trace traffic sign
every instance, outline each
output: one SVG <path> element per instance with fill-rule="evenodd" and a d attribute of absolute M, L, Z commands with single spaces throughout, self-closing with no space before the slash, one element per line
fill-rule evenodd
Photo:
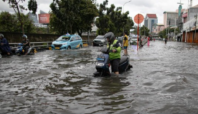
<path fill-rule="evenodd" d="M 135 23 L 139 24 L 143 22 L 144 18 L 145 17 L 141 14 L 137 14 L 134 18 Z"/>

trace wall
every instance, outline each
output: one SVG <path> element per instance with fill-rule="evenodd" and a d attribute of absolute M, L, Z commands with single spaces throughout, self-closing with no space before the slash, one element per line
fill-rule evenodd
<path fill-rule="evenodd" d="M 197 43 L 198 45 L 198 30 L 196 30 L 196 34 L 195 35 L 195 31 L 191 31 L 186 33 L 187 32 L 183 32 L 183 37 L 182 42 L 193 43 Z"/>
<path fill-rule="evenodd" d="M 60 36 L 62 35 L 48 34 L 25 34 L 27 35 L 29 40 L 31 41 L 29 42 L 42 42 L 49 41 L 53 41 L 59 37 Z M 5 38 L 11 43 L 17 43 L 22 41 L 22 33 L 18 33 L 4 32 L 0 32 L 0 33 L 4 34 Z M 89 36 L 90 43 L 91 41 L 92 43 L 92 40 L 97 36 Z M 84 40 L 87 40 L 88 38 L 88 36 L 82 36 L 83 41 Z"/>
<path fill-rule="evenodd" d="M 188 21 L 195 18 L 193 17 L 196 15 L 198 15 L 198 7 L 192 7 L 188 9 L 188 17 L 187 19 Z"/>
<path fill-rule="evenodd" d="M 168 13 L 167 20 L 167 24 L 169 24 L 169 18 L 170 20 L 170 26 L 176 26 L 176 20 L 178 17 L 178 13 L 176 12 L 174 13 Z"/>
<path fill-rule="evenodd" d="M 170 20 L 170 26 L 175 26 L 176 24 L 176 20 L 178 17 L 178 13 L 176 12 L 164 12 L 164 25 L 166 29 L 169 25 L 169 18 Z"/>

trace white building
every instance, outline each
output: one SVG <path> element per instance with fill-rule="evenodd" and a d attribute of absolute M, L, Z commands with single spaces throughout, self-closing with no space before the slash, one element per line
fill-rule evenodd
<path fill-rule="evenodd" d="M 156 14 L 147 14 L 145 17 L 144 22 L 144 26 L 146 26 L 150 31 L 150 33 L 154 32 L 152 30 L 153 26 L 156 26 L 158 22 L 158 18 L 157 18 Z"/>

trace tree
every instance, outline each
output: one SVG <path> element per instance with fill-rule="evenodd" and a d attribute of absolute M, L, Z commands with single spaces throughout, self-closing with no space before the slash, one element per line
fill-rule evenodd
<path fill-rule="evenodd" d="M 110 17 L 104 13 L 108 11 L 107 10 L 108 0 L 105 0 L 101 5 L 100 3 L 99 10 L 99 18 L 97 18 L 96 23 L 97 28 L 98 26 L 97 34 L 101 34 L 101 35 L 106 33 L 111 30 L 108 29 L 110 29 L 110 25 L 112 25 L 111 20 L 110 22 Z M 110 8 L 110 11 L 109 9 L 108 13 L 109 15 L 112 8 Z"/>
<path fill-rule="evenodd" d="M 92 2 L 91 0 L 81 0 L 80 9 L 79 15 L 78 15 L 79 17 L 77 18 L 78 20 L 74 22 L 74 26 L 80 36 L 81 36 L 81 35 L 84 30 L 86 31 L 90 31 L 92 27 L 91 23 L 92 25 L 94 22 L 94 18 L 98 15 L 98 11 L 96 7 Z"/>
<path fill-rule="evenodd" d="M 82 33 L 82 31 L 86 31 L 91 29 L 91 24 L 93 23 L 94 17 L 96 17 L 98 13 L 96 6 L 95 6 L 91 0 L 63 0 L 57 1 L 59 0 L 53 0 L 53 1 L 50 6 L 50 7 L 52 10 L 52 15 L 50 18 L 50 28 L 54 30 L 61 34 L 63 34 L 67 32 L 73 33 L 78 32 L 80 36 Z M 58 28 L 57 26 L 58 23 Z"/>
<path fill-rule="evenodd" d="M 17 20 L 17 15 L 15 14 L 11 14 L 8 12 L 1 12 L 0 15 L 0 31 L 9 32 L 21 32 L 20 25 L 20 23 L 18 19 Z M 33 24 L 32 20 L 29 19 L 28 15 L 20 14 L 23 19 L 24 23 L 23 25 L 24 25 L 25 32 L 28 33 L 33 33 L 35 29 L 34 25 Z"/>
<path fill-rule="evenodd" d="M 6 32 L 10 32 L 8 31 L 13 32 L 14 32 L 16 28 L 16 24 L 17 22 L 14 16 L 12 15 L 8 12 L 1 12 L 0 15 L 0 23 L 1 27 L 0 25 L 0 31 Z"/>
<path fill-rule="evenodd" d="M 149 36 L 149 31 L 150 31 L 147 27 L 143 25 L 140 29 L 140 34 L 142 35 Z"/>
<path fill-rule="evenodd" d="M 171 28 L 169 27 L 158 33 L 158 34 L 161 38 L 165 38 L 168 34 L 169 33 L 174 33 L 175 31 L 175 34 L 180 33 L 179 28 Z"/>
<path fill-rule="evenodd" d="M 23 34 L 24 34 L 24 20 L 22 19 L 22 15 L 21 11 L 26 10 L 28 9 L 26 8 L 22 5 L 19 4 L 26 1 L 24 0 L 3 0 L 4 2 L 8 2 L 8 4 L 9 4 L 11 8 L 13 8 L 15 12 L 17 15 L 17 17 L 20 23 L 20 27 Z M 37 4 L 35 0 L 30 0 L 28 3 L 29 10 L 31 10 L 35 15 L 35 13 L 37 9 Z"/>
<path fill-rule="evenodd" d="M 131 30 L 134 25 L 134 23 L 131 17 L 128 17 L 127 22 L 124 26 L 124 31 L 127 31 L 129 34 L 130 30 L 130 28 Z"/>
<path fill-rule="evenodd" d="M 97 32 L 99 34 L 106 34 L 104 33 L 111 31 L 112 33 L 113 31 L 116 36 L 121 35 L 123 35 L 123 31 L 129 31 L 132 27 L 134 25 L 133 21 L 129 16 L 128 18 L 129 12 L 123 13 L 123 14 L 121 13 L 122 9 L 121 7 L 117 7 L 117 8 L 112 4 L 110 8 L 107 7 L 108 3 L 108 0 L 105 0 L 101 5 L 100 3 L 99 10 L 99 18 L 97 18 L 96 22 L 96 26 L 99 28 Z"/>
<path fill-rule="evenodd" d="M 143 25 L 143 26 L 139 28 L 139 34 L 142 35 L 149 36 L 151 34 L 149 33 L 150 31 L 147 27 Z M 136 34 L 137 34 L 137 26 L 135 26 L 134 29 L 133 33 Z"/>

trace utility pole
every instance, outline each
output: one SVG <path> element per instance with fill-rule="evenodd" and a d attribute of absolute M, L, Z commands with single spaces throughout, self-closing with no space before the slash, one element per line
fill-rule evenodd
<path fill-rule="evenodd" d="M 169 39 L 169 32 L 170 24 L 170 20 L 169 18 L 169 22 L 168 31 L 168 41 Z"/>

